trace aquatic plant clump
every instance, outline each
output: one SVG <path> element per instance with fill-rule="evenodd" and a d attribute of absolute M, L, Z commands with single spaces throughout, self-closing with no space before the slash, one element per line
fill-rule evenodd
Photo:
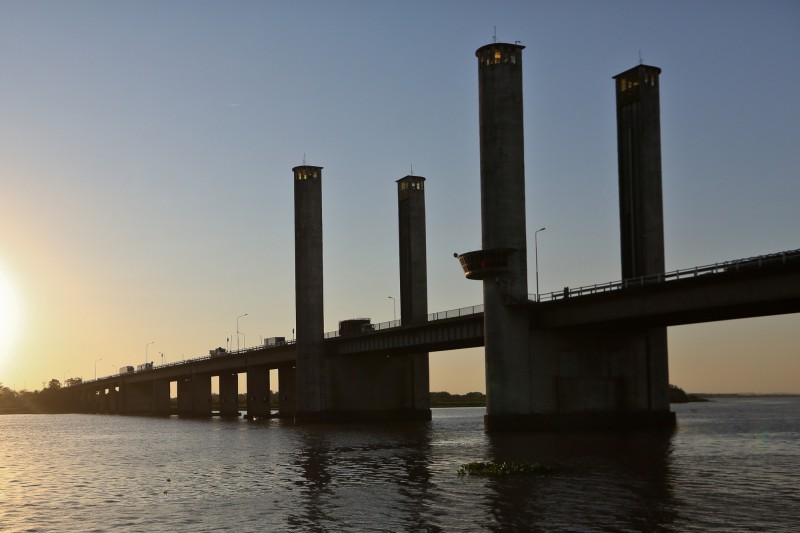
<path fill-rule="evenodd" d="M 496 463 L 491 462 L 475 462 L 464 464 L 459 468 L 458 473 L 461 476 L 467 475 L 484 476 L 526 475 L 542 475 L 554 473 L 556 468 L 535 463 L 505 462 Z"/>

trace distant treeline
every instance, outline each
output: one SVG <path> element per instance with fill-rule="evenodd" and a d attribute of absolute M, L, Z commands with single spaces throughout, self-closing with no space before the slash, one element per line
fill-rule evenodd
<path fill-rule="evenodd" d="M 484 407 L 486 404 L 486 395 L 480 392 L 470 392 L 463 395 L 453 394 L 446 392 L 430 392 L 430 401 L 431 407 Z"/>
<path fill-rule="evenodd" d="M 669 387 L 669 395 L 670 403 L 705 402 L 710 400 L 707 399 L 694 394 L 688 394 L 682 389 L 674 385 L 670 384 Z"/>
<path fill-rule="evenodd" d="M 61 383 L 54 378 L 40 391 L 22 391 L 18 392 L 0 384 L 0 414 L 7 413 L 54 412 L 70 412 L 72 406 L 65 404 L 64 399 L 58 392 L 62 387 Z M 430 407 L 484 407 L 486 403 L 486 395 L 480 392 L 470 392 L 462 395 L 442 391 L 438 392 L 430 392 Z M 688 394 L 682 389 L 674 385 L 669 386 L 670 403 L 701 402 L 709 400 L 695 394 Z M 278 393 L 270 390 L 270 406 L 278 409 Z M 246 394 L 238 394 L 240 410 L 246 408 Z M 219 408 L 219 396 L 215 392 L 212 396 L 212 408 Z M 173 404 L 178 401 L 173 397 Z"/>

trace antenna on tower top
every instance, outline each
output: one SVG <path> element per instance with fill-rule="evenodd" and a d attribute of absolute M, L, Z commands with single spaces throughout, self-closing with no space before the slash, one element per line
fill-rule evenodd
<path fill-rule="evenodd" d="M 496 43 L 497 41 L 497 37 L 496 26 L 492 27 L 494 28 L 493 39 L 493 43 Z"/>
<path fill-rule="evenodd" d="M 303 166 L 306 166 L 306 155 L 304 152 L 303 157 Z"/>
<path fill-rule="evenodd" d="M 640 49 L 639 52 L 639 65 L 642 65 L 643 63 L 643 59 L 642 54 Z"/>
<path fill-rule="evenodd" d="M 413 164 L 411 164 L 410 167 L 410 174 L 411 176 L 415 175 L 413 173 Z"/>

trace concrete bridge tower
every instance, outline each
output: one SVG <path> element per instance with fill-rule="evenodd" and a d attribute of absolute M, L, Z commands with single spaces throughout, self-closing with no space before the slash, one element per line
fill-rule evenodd
<path fill-rule="evenodd" d="M 614 77 L 617 110 L 618 161 L 622 280 L 665 273 L 663 217 L 659 78 L 661 68 L 640 64 Z M 659 411 L 669 410 L 668 387 L 668 343 L 666 327 L 650 328 L 641 334 L 646 337 L 647 399 L 648 409 Z"/>
<path fill-rule="evenodd" d="M 296 414 L 299 419 L 312 419 L 321 418 L 325 409 L 325 364 L 323 346 L 324 332 L 323 287 L 322 195 L 322 167 L 304 165 L 293 168 L 294 180 L 295 251 L 296 335 Z"/>
<path fill-rule="evenodd" d="M 399 249 L 400 275 L 401 325 L 424 324 L 427 320 L 427 274 L 425 196 L 425 177 L 409 175 L 397 181 L 398 193 Z M 409 355 L 412 377 L 413 396 L 411 409 L 416 410 L 428 410 L 430 405 L 429 384 L 429 353 L 420 353 Z"/>
<path fill-rule="evenodd" d="M 661 146 L 660 133 L 659 68 L 645 65 L 639 65 L 614 77 L 616 89 L 620 213 L 622 278 L 627 279 L 663 273 L 665 269 L 663 221 Z"/>
<path fill-rule="evenodd" d="M 535 327 L 544 304 L 528 301 L 527 284 L 521 45 L 495 43 L 478 48 L 480 133 L 482 249 L 458 256 L 468 279 L 483 280 L 487 407 L 485 422 L 488 430 L 652 426 L 673 425 L 675 416 L 669 412 L 666 337 L 665 328 L 631 328 L 558 330 Z M 658 117 L 658 68 L 641 66 L 618 76 L 620 179 L 620 190 L 623 236 L 623 278 L 663 272 L 663 239 L 660 176 L 660 139 Z M 557 303 L 562 308 L 570 309 L 569 299 Z"/>
<path fill-rule="evenodd" d="M 469 269 L 474 279 L 482 279 L 484 296 L 484 328 L 487 394 L 486 427 L 511 425 L 517 416 L 530 412 L 530 366 L 529 327 L 527 310 L 521 304 L 527 302 L 527 260 L 522 75 L 522 46 L 518 44 L 494 43 L 477 49 L 478 68 L 482 250 L 467 258 L 474 263 Z"/>

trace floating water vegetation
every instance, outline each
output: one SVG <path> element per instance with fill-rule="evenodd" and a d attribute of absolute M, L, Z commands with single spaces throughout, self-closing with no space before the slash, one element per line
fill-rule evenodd
<path fill-rule="evenodd" d="M 464 464 L 459 468 L 458 473 L 461 476 L 467 475 L 484 476 L 526 475 L 543 475 L 555 472 L 555 468 L 538 463 L 518 462 L 475 462 Z"/>

